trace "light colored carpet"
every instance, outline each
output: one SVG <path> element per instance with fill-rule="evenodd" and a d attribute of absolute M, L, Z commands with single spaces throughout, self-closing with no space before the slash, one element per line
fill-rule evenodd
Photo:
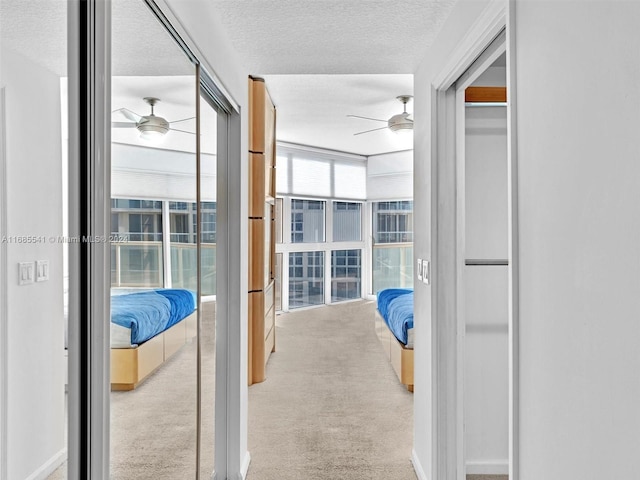
<path fill-rule="evenodd" d="M 194 340 L 185 346 L 133 391 L 111 393 L 111 480 L 178 480 L 195 478 L 196 460 L 196 344 Z M 203 304 L 202 365 L 203 385 L 201 478 L 208 479 L 213 471 L 214 448 L 213 443 L 214 427 L 215 345 L 215 303 L 208 302 Z M 49 480 L 67 479 L 66 464 L 49 476 Z"/>
<path fill-rule="evenodd" d="M 279 315 L 276 320 L 277 350 L 271 357 L 267 370 L 267 381 L 249 387 L 249 448 L 252 458 L 247 480 L 416 480 L 409 458 L 412 446 L 413 396 L 398 381 L 374 332 L 374 302 L 359 301 Z M 133 392 L 112 392 L 112 443 L 111 478 L 115 480 L 175 480 L 192 479 L 195 475 L 195 342 L 186 346 Z M 213 468 L 214 328 L 216 304 L 208 303 L 203 305 L 203 449 L 201 478 L 208 479 Z M 66 468 L 62 467 L 48 479 L 66 480 Z M 469 476 L 467 480 L 506 480 L 507 477 Z"/>
<path fill-rule="evenodd" d="M 269 359 L 266 382 L 249 387 L 249 449 L 252 457 L 247 480 L 415 480 L 416 476 L 410 463 L 412 446 L 413 396 L 399 382 L 383 352 L 374 330 L 374 302 L 359 301 L 350 303 L 283 314 L 277 317 L 276 338 L 277 350 Z"/>

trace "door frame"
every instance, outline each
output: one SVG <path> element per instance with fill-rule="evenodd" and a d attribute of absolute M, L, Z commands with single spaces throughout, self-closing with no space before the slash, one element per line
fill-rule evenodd
<path fill-rule="evenodd" d="M 7 350 L 7 324 L 8 320 L 7 299 L 7 243 L 3 241 L 0 244 L 0 480 L 7 480 L 7 380 L 8 368 L 7 363 L 8 359 Z M 7 197 L 6 190 L 7 186 L 6 179 L 6 135 L 5 128 L 6 124 L 5 111 L 5 87 L 0 85 L 0 237 L 7 236 Z"/>
<path fill-rule="evenodd" d="M 449 61 L 432 84 L 436 107 L 432 113 L 434 160 L 431 167 L 432 210 L 431 215 L 431 257 L 434 263 L 432 271 L 434 287 L 431 316 L 434 335 L 435 374 L 433 378 L 435 425 L 432 433 L 434 449 L 434 470 L 437 478 L 461 480 L 465 479 L 463 381 L 464 355 L 463 288 L 461 266 L 464 262 L 464 239 L 460 238 L 465 215 L 459 207 L 464 200 L 464 192 L 460 190 L 460 175 L 464 174 L 457 151 L 460 134 L 460 106 L 456 99 L 456 83 L 502 31 L 506 31 L 505 45 L 507 60 L 507 121 L 509 272 L 509 479 L 518 480 L 518 446 L 519 432 L 518 425 L 519 359 L 518 271 L 517 166 L 515 128 L 515 35 L 513 25 L 515 0 L 500 1 L 494 0 L 487 7 L 451 55 Z"/>
<path fill-rule="evenodd" d="M 503 30 L 482 53 L 456 82 L 450 89 L 455 89 L 455 120 L 456 124 L 455 137 L 456 148 L 455 155 L 455 170 L 456 180 L 455 184 L 456 246 L 456 270 L 455 274 L 456 282 L 456 328 L 457 332 L 456 353 L 456 400 L 458 421 L 457 425 L 458 457 L 457 480 L 465 480 L 467 472 L 466 458 L 465 423 L 465 402 L 466 296 L 465 269 L 467 256 L 466 251 L 466 123 L 465 90 L 483 73 L 492 65 L 499 56 L 506 52 L 506 36 Z"/>

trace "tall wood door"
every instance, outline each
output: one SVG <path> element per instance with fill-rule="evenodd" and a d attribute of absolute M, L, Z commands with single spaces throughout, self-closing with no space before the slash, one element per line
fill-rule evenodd
<path fill-rule="evenodd" d="M 249 191 L 249 312 L 248 339 L 249 343 L 248 380 L 249 385 L 266 380 L 266 364 L 270 355 L 275 349 L 275 227 L 275 131 L 276 111 L 263 79 L 249 77 L 249 114 L 250 118 L 249 145 L 250 178 Z"/>

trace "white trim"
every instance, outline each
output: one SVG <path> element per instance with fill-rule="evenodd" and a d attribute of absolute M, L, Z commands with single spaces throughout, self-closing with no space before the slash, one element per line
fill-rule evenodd
<path fill-rule="evenodd" d="M 67 452 L 66 448 L 59 451 L 46 462 L 30 475 L 26 480 L 45 480 L 63 464 L 67 459 Z"/>
<path fill-rule="evenodd" d="M 491 460 L 493 461 L 488 461 L 466 462 L 466 473 L 470 475 L 507 475 L 509 472 L 509 460 Z"/>
<path fill-rule="evenodd" d="M 248 452 L 247 451 L 242 464 L 240 475 L 240 479 L 238 480 L 245 480 L 247 476 L 251 460 L 250 453 Z"/>
<path fill-rule="evenodd" d="M 455 118 L 455 137 L 456 141 L 455 160 L 455 214 L 456 218 L 455 229 L 455 242 L 456 248 L 455 257 L 456 269 L 455 273 L 456 289 L 455 296 L 456 304 L 455 308 L 456 328 L 456 436 L 456 455 L 457 461 L 456 476 L 457 480 L 466 480 L 465 458 L 466 460 L 465 423 L 465 394 L 464 390 L 465 376 L 465 338 L 466 334 L 465 283 L 464 270 L 466 257 L 465 252 L 466 220 L 465 202 L 466 197 L 465 158 L 466 151 L 465 116 L 465 85 L 456 83 Z"/>
<path fill-rule="evenodd" d="M 462 282 L 458 257 L 460 250 L 464 248 L 463 239 L 459 238 L 460 219 L 456 203 L 462 201 L 458 189 L 460 173 L 456 167 L 456 128 L 460 128 L 455 122 L 458 113 L 454 94 L 455 83 L 480 56 L 507 25 L 507 2 L 503 0 L 494 0 L 486 8 L 449 57 L 449 61 L 434 81 L 432 91 L 435 107 L 432 111 L 434 143 L 432 154 L 432 191 L 436 197 L 432 200 L 431 253 L 433 277 L 431 322 L 435 341 L 433 356 L 434 366 L 432 390 L 436 396 L 434 400 L 433 463 L 434 478 L 455 478 L 460 480 L 465 479 L 463 406 L 461 401 L 462 369 L 461 361 L 463 357 L 459 346 L 465 330 L 460 328 L 459 312 L 450 312 L 449 318 L 437 318 L 441 309 L 461 308 L 458 293 Z M 440 171 L 442 162 L 454 162 L 454 171 L 443 171 L 444 175 L 454 175 L 444 181 L 456 181 L 456 191 L 449 200 L 455 217 L 451 226 L 446 219 L 438 219 L 443 215 L 439 210 L 440 200 L 439 195 Z M 448 240 L 455 242 L 454 267 L 449 273 L 450 265 L 445 262 L 450 259 L 447 255 L 441 267 L 439 254 L 447 245 L 439 246 L 440 242 L 438 236 L 443 220 L 448 231 L 456 237 Z M 453 282 L 438 286 L 450 276 Z M 447 328 L 447 322 L 453 322 L 453 331 Z M 447 351 L 454 342 L 456 352 Z M 510 423 L 510 439 L 513 434 Z"/>
<path fill-rule="evenodd" d="M 473 62 L 480 56 L 486 46 L 505 28 L 507 13 L 507 3 L 503 0 L 493 0 L 486 8 L 449 57 L 449 61 L 432 83 L 437 90 L 446 90 L 456 82 Z"/>
<path fill-rule="evenodd" d="M 508 190 L 509 200 L 508 204 L 509 260 L 508 272 L 509 278 L 509 380 L 509 480 L 519 480 L 519 466 L 520 462 L 519 447 L 520 430 L 519 425 L 519 381 L 519 264 L 518 195 L 517 119 L 517 104 L 516 100 L 517 92 L 516 69 L 516 36 L 514 30 L 515 26 L 516 0 L 509 0 L 507 11 L 506 25 L 507 39 L 506 69 L 507 81 L 507 126 Z"/>
<path fill-rule="evenodd" d="M 7 281 L 7 243 L 0 243 L 0 480 L 7 480 L 7 444 L 8 440 L 7 423 L 7 376 L 8 372 L 7 361 L 7 331 L 8 313 L 7 306 L 8 302 Z M 5 236 L 7 232 L 7 200 L 6 187 L 6 136 L 5 87 L 0 87 L 0 236 Z"/>
<path fill-rule="evenodd" d="M 428 478 L 417 454 L 413 448 L 411 458 L 411 462 L 418 480 L 428 480 Z"/>

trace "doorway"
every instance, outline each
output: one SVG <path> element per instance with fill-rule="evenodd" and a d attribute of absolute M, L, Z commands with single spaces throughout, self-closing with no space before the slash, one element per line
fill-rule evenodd
<path fill-rule="evenodd" d="M 506 480 L 508 473 L 508 264 L 508 229 L 506 79 L 506 67 L 503 37 L 499 37 L 456 83 L 457 122 L 460 135 L 456 137 L 457 203 L 458 250 L 456 255 L 458 266 L 458 316 L 460 335 L 458 347 L 461 360 L 458 373 L 462 378 L 460 393 L 463 413 L 463 446 L 464 474 L 467 479 L 482 479 L 484 475 L 500 475 L 500 479 Z M 499 53 L 498 59 L 487 65 Z"/>
<path fill-rule="evenodd" d="M 475 29 L 453 54 L 449 65 L 435 81 L 436 106 L 434 113 L 436 159 L 433 163 L 432 254 L 434 265 L 433 327 L 438 353 L 434 383 L 437 426 L 434 437 L 438 476 L 463 480 L 469 475 L 508 474 L 510 479 L 517 479 L 517 264 L 517 223 L 514 218 L 517 189 L 512 180 L 515 169 L 513 127 L 513 57 L 509 46 L 512 37 L 507 29 L 507 10 L 496 6 L 479 19 Z M 499 85 L 506 86 L 506 98 L 480 107 L 466 104 L 464 92 L 480 78 L 486 79 L 491 66 L 503 69 Z M 490 145 L 479 146 L 498 133 L 500 154 L 491 156 L 496 166 L 472 156 Z M 474 152 L 466 158 L 465 151 L 468 147 Z M 499 384 L 493 381 L 499 375 Z"/>

